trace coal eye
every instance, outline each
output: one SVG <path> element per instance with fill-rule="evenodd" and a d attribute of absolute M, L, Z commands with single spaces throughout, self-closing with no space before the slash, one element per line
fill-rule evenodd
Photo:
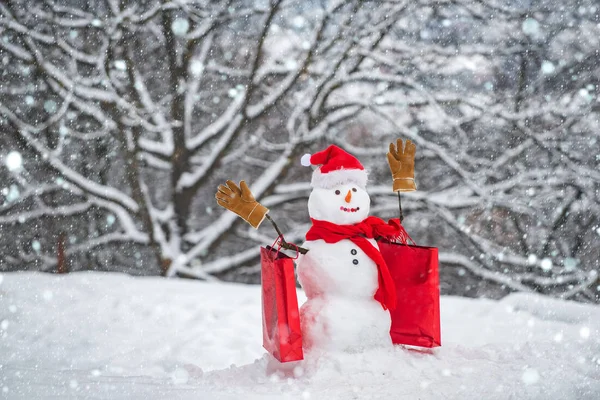
<path fill-rule="evenodd" d="M 356 188 L 352 188 L 353 193 L 354 192 L 357 192 L 357 189 Z"/>
<path fill-rule="evenodd" d="M 341 193 L 340 190 L 336 190 L 335 193 L 337 195 L 339 195 Z"/>

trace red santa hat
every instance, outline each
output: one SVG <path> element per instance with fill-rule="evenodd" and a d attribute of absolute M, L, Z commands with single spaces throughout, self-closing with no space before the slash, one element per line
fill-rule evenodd
<path fill-rule="evenodd" d="M 307 166 L 314 165 L 319 167 L 315 169 L 312 176 L 311 185 L 314 189 L 316 187 L 328 189 L 347 183 L 354 183 L 365 190 L 367 182 L 367 173 L 362 165 L 357 158 L 335 145 L 331 145 L 326 149 L 313 155 L 309 154 L 305 154 L 301 159 L 302 165 Z"/>

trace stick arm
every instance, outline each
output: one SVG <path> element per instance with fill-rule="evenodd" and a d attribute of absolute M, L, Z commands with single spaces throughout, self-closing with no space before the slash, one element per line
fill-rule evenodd
<path fill-rule="evenodd" d="M 281 239 L 281 247 L 288 250 L 296 250 L 300 253 L 302 254 L 306 254 L 309 250 L 302 247 L 287 243 L 284 238 L 283 234 L 274 221 L 267 213 L 266 215 L 266 219 L 272 224 L 278 235 Z"/>

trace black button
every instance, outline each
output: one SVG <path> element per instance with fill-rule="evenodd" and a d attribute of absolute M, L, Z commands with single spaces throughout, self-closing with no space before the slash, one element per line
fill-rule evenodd
<path fill-rule="evenodd" d="M 352 249 L 351 252 L 352 255 L 356 255 L 357 254 L 357 250 L 356 249 Z"/>
<path fill-rule="evenodd" d="M 354 260 L 352 261 L 354 265 L 358 265 L 359 263 L 360 262 L 356 259 L 352 259 Z"/>

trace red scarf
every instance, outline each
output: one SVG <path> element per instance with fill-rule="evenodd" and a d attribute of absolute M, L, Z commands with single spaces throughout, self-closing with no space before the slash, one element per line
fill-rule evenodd
<path fill-rule="evenodd" d="M 336 243 L 344 239 L 348 239 L 360 248 L 370 258 L 376 263 L 378 270 L 378 278 L 379 286 L 377 291 L 374 296 L 375 300 L 379 301 L 384 309 L 388 309 L 393 310 L 396 305 L 396 296 L 395 285 L 386 263 L 379 250 L 366 239 L 381 238 L 392 240 L 402 236 L 405 232 L 398 219 L 393 219 L 386 223 L 381 219 L 376 217 L 368 217 L 360 223 L 352 225 L 338 225 L 327 221 L 311 219 L 313 224 L 306 235 L 306 240 L 312 241 L 322 239 L 327 243 Z"/>

